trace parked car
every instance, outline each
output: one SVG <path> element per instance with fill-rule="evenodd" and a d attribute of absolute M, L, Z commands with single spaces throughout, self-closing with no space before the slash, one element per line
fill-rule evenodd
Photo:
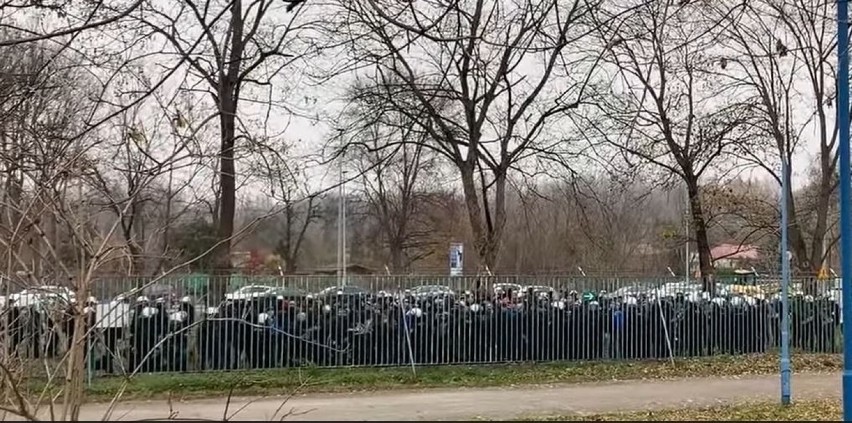
<path fill-rule="evenodd" d="M 766 294 L 763 287 L 757 285 L 735 284 L 727 284 L 722 286 L 717 286 L 719 289 L 721 295 L 748 295 L 746 296 L 765 295 Z"/>
<path fill-rule="evenodd" d="M 272 290 L 269 294 L 278 298 L 289 300 L 296 300 L 305 298 L 307 296 L 307 292 L 299 288 L 293 287 L 280 287 Z"/>
<path fill-rule="evenodd" d="M 19 306 L 24 306 L 33 305 L 43 301 L 52 300 L 58 300 L 71 303 L 70 302 L 75 300 L 75 293 L 70 289 L 66 287 L 50 285 L 41 286 L 25 289 L 17 293 L 10 294 L 7 301 L 14 301 L 14 305 Z"/>
<path fill-rule="evenodd" d="M 234 300 L 249 299 L 269 295 L 276 289 L 273 287 L 262 285 L 248 285 L 240 288 L 233 292 L 225 294 L 225 298 L 228 300 Z"/>
<path fill-rule="evenodd" d="M 409 293 L 416 298 L 430 297 L 447 296 L 454 296 L 455 292 L 450 288 L 446 286 L 440 285 L 425 285 L 421 286 L 415 287 L 409 290 Z"/>
<path fill-rule="evenodd" d="M 688 295 L 701 292 L 703 288 L 701 284 L 689 282 L 690 283 L 682 282 L 669 282 L 654 290 L 654 297 L 658 298 L 665 297 L 671 297 L 680 294 Z"/>
<path fill-rule="evenodd" d="M 344 286 L 334 286 L 326 288 L 322 290 L 315 295 L 318 297 L 341 296 L 369 296 L 370 292 L 356 285 L 350 285 L 348 284 Z"/>
<path fill-rule="evenodd" d="M 630 297 L 628 296 L 638 297 L 642 295 L 653 295 L 653 290 L 646 286 L 638 285 L 631 285 L 627 286 L 621 287 L 612 292 L 610 296 L 614 298 L 621 297 Z"/>

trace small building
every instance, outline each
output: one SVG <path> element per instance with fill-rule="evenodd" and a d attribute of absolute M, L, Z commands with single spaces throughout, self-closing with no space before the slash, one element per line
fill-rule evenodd
<path fill-rule="evenodd" d="M 760 253 L 758 247 L 748 244 L 741 245 L 739 244 L 720 244 L 711 248 L 711 256 L 713 261 L 714 267 L 721 269 L 739 269 L 743 268 L 748 269 L 760 259 Z"/>

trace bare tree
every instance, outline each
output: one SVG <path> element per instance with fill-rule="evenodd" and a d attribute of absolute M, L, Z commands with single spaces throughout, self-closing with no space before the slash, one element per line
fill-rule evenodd
<path fill-rule="evenodd" d="M 432 232 L 426 225 L 423 209 L 432 203 L 430 193 L 423 189 L 423 179 L 429 176 L 430 168 L 428 152 L 422 144 L 411 146 L 399 146 L 390 157 L 376 157 L 374 153 L 362 158 L 361 167 L 371 169 L 362 172 L 362 187 L 371 215 L 375 218 L 387 249 L 390 269 L 398 274 L 409 269 L 412 265 L 433 253 L 434 241 L 431 236 Z"/>
<path fill-rule="evenodd" d="M 636 181 L 628 184 L 613 178 L 609 174 L 589 174 L 553 180 L 541 180 L 534 184 L 527 182 L 513 184 L 519 187 L 509 199 L 510 216 L 508 226 L 513 234 L 503 251 L 507 262 L 514 263 L 513 271 L 519 274 L 532 274 L 542 272 L 553 274 L 574 274 L 581 266 L 586 273 L 596 272 L 612 275 L 632 275 L 649 272 L 658 274 L 668 266 L 679 262 L 669 263 L 663 255 L 672 249 L 659 240 L 659 227 L 677 222 L 678 214 L 666 200 L 667 192 L 654 185 Z"/>
<path fill-rule="evenodd" d="M 89 101 L 103 86 L 81 68 L 75 58 L 47 54 L 28 56 L 39 70 L 16 82 L 30 87 L 30 92 L 7 117 L 3 122 L 16 124 L 2 127 L 0 138 L 9 146 L 0 157 L 3 168 L 11 170 L 6 174 L 5 187 L 12 195 L 4 196 L 2 206 L 8 217 L 12 217 L 0 239 L 6 253 L 6 274 L 26 274 L 20 284 L 39 285 L 36 265 L 27 257 L 37 253 L 40 263 L 50 264 L 51 285 L 61 283 L 83 299 L 88 297 L 92 280 L 98 271 L 108 266 L 119 257 L 115 243 L 121 218 L 108 220 L 109 210 L 117 206 L 122 216 L 127 214 L 135 196 L 141 192 L 142 186 L 113 198 L 115 203 L 103 206 L 92 200 L 90 181 L 97 179 L 94 175 L 111 168 L 113 162 L 97 158 L 104 139 L 95 133 L 82 137 L 78 136 L 87 116 L 100 105 L 95 101 Z M 52 370 L 64 372 L 60 414 L 63 420 L 77 420 L 83 400 L 83 388 L 86 326 L 84 302 L 63 305 L 69 307 L 74 329 L 64 366 Z M 23 248 L 35 242 L 39 243 L 39 248 Z M 23 411 L 32 411 L 21 401 Z M 17 54 L 33 53 L 29 50 Z"/>
<path fill-rule="evenodd" d="M 495 268 L 506 221 L 506 182 L 511 170 L 536 150 L 544 149 L 551 134 L 547 125 L 577 107 L 582 96 L 588 64 L 580 42 L 587 30 L 583 23 L 589 11 L 597 7 L 597 3 L 584 1 L 526 0 L 508 3 L 494 0 L 474 0 L 448 3 L 430 0 L 416 3 L 374 0 L 342 1 L 343 26 L 352 37 L 352 54 L 359 65 L 373 66 L 378 82 L 373 104 L 402 113 L 428 135 L 426 146 L 441 155 L 459 172 L 475 248 L 481 265 Z"/>
<path fill-rule="evenodd" d="M 151 115 L 153 110 L 149 107 L 143 110 L 138 107 L 121 115 L 122 119 L 114 126 L 115 136 L 108 134 L 98 152 L 114 164 L 114 173 L 96 173 L 91 183 L 100 195 L 93 202 L 101 201 L 105 204 L 110 204 L 116 217 L 121 219 L 120 231 L 126 245 L 128 257 L 127 275 L 141 276 L 154 272 L 161 267 L 167 249 L 168 229 L 173 223 L 173 216 L 181 214 L 176 208 L 175 197 L 190 183 L 192 179 L 175 183 L 174 172 L 196 164 L 197 153 L 192 151 L 190 123 L 179 112 L 176 118 L 170 120 L 166 111 L 160 111 L 160 115 L 167 118 L 148 123 L 143 115 Z M 128 213 L 124 213 L 116 198 L 136 192 L 141 186 L 143 190 L 133 197 Z M 161 219 L 154 226 L 152 221 L 159 208 L 164 208 Z M 159 252 L 152 253 L 155 244 L 161 244 Z M 164 135 L 160 124 L 164 119 L 166 128 Z M 157 260 L 151 260 L 153 254 L 157 256 Z"/>
<path fill-rule="evenodd" d="M 434 241 L 425 212 L 430 205 L 432 197 L 426 184 L 431 179 L 438 177 L 436 157 L 433 151 L 426 147 L 430 135 L 404 113 L 390 109 L 372 107 L 370 97 L 378 89 L 371 83 L 358 83 L 350 89 L 351 104 L 345 115 L 347 121 L 343 133 L 349 144 L 359 147 L 347 152 L 360 176 L 361 193 L 366 203 L 367 215 L 372 221 L 379 233 L 387 254 L 387 267 L 397 274 L 409 270 L 410 266 L 433 253 Z"/>
<path fill-rule="evenodd" d="M 36 2 L 12 0 L 0 3 L 0 30 L 4 31 L 5 37 L 0 38 L 0 47 L 24 46 L 41 44 L 45 41 L 57 42 L 68 47 L 73 40 L 83 34 L 95 31 L 121 22 L 142 5 L 143 0 L 134 0 L 130 2 L 100 2 L 96 4 L 80 3 L 63 0 Z M 36 17 L 40 22 L 40 26 L 28 25 L 28 18 Z"/>
<path fill-rule="evenodd" d="M 80 102 L 77 97 L 92 93 L 75 84 L 88 83 L 80 80 L 84 71 L 77 60 L 56 57 L 54 50 L 44 45 L 30 45 L 2 48 L 2 54 L 9 60 L 4 62 L 3 78 L 2 119 L 0 126 L 0 156 L 3 172 L 2 193 L 0 199 L 7 249 L 5 259 L 10 271 L 19 270 L 16 256 L 22 253 L 31 257 L 26 263 L 37 269 L 36 278 L 58 270 L 39 257 L 45 242 L 57 242 L 58 223 L 49 212 L 49 202 L 33 187 L 54 186 L 63 176 L 63 162 L 68 155 L 80 153 L 73 141 L 68 139 L 69 131 L 78 130 L 91 109 L 89 104 Z M 25 219 L 40 221 L 46 230 L 43 237 L 30 238 L 33 227 Z M 43 220 L 38 217 L 40 210 L 47 210 Z M 21 246 L 30 246 L 29 252 L 22 251 Z"/>
<path fill-rule="evenodd" d="M 94 11 L 86 15 L 71 13 L 68 21 L 81 23 L 43 32 L 17 31 L 14 36 L 0 36 L 0 52 L 4 59 L 0 67 L 0 195 L 0 244 L 4 258 L 4 284 L 8 289 L 9 275 L 20 285 L 39 285 L 41 276 L 50 276 L 52 283 L 69 287 L 81 302 L 56 301 L 68 311 L 73 328 L 67 353 L 57 363 L 42 363 L 50 378 L 47 388 L 33 396 L 21 395 L 19 389 L 29 367 L 20 367 L 18 375 L 12 375 L 6 355 L 0 359 L 0 371 L 11 390 L 14 404 L 2 407 L 28 420 L 37 420 L 43 415 L 46 401 L 52 419 L 78 421 L 84 398 L 85 360 L 92 329 L 88 324 L 85 301 L 99 272 L 112 269 L 126 257 L 125 249 L 144 250 L 145 231 L 135 232 L 142 221 L 138 220 L 158 187 L 167 186 L 172 196 L 174 170 L 179 167 L 186 139 L 171 144 L 174 149 L 158 149 L 137 122 L 130 120 L 117 124 L 118 132 L 104 124 L 117 116 L 128 116 L 127 111 L 161 86 L 160 82 L 132 95 L 131 106 L 113 101 L 121 95 L 105 94 L 113 88 L 112 79 L 128 68 L 119 63 L 120 70 L 81 66 L 96 58 L 86 58 L 70 47 L 71 41 L 89 29 L 104 27 L 139 9 L 140 0 L 117 14 L 104 2 L 82 4 L 81 8 Z M 44 7 L 60 15 L 67 12 L 65 2 L 44 2 L 28 3 L 4 2 L 0 7 L 0 26 L 11 26 L 6 14 L 10 8 Z M 247 57 L 262 62 L 266 46 L 254 44 L 256 56 Z M 168 112 L 159 117 L 184 127 Z M 240 20 L 244 10 L 238 5 L 234 14 Z M 239 87 L 225 87 L 237 92 L 231 98 L 239 98 Z M 231 242 L 231 235 L 220 242 Z M 239 43 L 249 43 L 240 37 Z"/>
<path fill-rule="evenodd" d="M 794 195 L 792 186 L 788 186 L 789 236 L 798 271 L 814 275 L 822 265 L 828 253 L 826 246 L 832 244 L 826 238 L 830 228 L 832 196 L 837 186 L 837 158 L 836 149 L 837 131 L 833 112 L 835 74 L 834 55 L 836 40 L 833 5 L 828 2 L 812 0 L 791 0 L 778 2 L 760 0 L 746 5 L 742 14 L 728 19 L 723 43 L 727 50 L 717 55 L 718 70 L 742 96 L 750 96 L 758 106 L 754 109 L 764 142 L 762 148 L 741 148 L 736 154 L 747 163 L 755 165 L 770 174 L 780 186 L 782 180 L 780 161 L 785 160 L 789 178 L 795 172 L 792 157 L 808 145 L 813 132 L 818 150 L 811 201 L 806 204 Z"/>
<path fill-rule="evenodd" d="M 98 106 L 98 101 L 82 101 L 102 87 L 80 68 L 68 65 L 67 57 L 51 66 L 59 70 L 39 74 L 44 79 L 14 114 L 25 125 L 0 127 L 3 138 L 28 147 L 13 154 L 0 154 L 0 165 L 4 170 L 15 164 L 15 184 L 26 189 L 12 197 L 4 197 L 0 205 L 15 221 L 4 222 L 0 240 L 7 260 L 3 274 L 17 276 L 3 278 L 37 290 L 39 285 L 59 285 L 70 290 L 80 301 L 74 302 L 64 289 L 54 292 L 55 300 L 38 305 L 51 316 L 64 315 L 73 329 L 66 333 L 68 347 L 59 360 L 40 363 L 23 363 L 7 356 L 5 347 L 0 358 L 0 371 L 15 394 L 13 407 L 3 407 L 28 420 L 34 420 L 48 408 L 51 418 L 64 421 L 79 421 L 85 394 L 86 358 L 94 329 L 89 323 L 90 312 L 86 303 L 99 273 L 111 269 L 125 258 L 125 240 L 121 232 L 133 208 L 157 180 L 178 164 L 180 156 L 173 151 L 145 150 L 151 146 L 129 136 L 118 141 L 131 144 L 128 148 L 149 158 L 133 171 L 134 183 L 131 190 L 102 190 L 111 175 L 125 175 L 125 163 L 104 158 L 104 150 L 120 147 L 108 134 L 106 127 L 85 137 L 77 136 L 85 116 Z M 36 364 L 46 370 L 48 379 L 45 387 L 34 395 L 20 395 L 22 376 Z M 28 257 L 38 253 L 41 262 L 51 265 L 51 282 L 38 280 L 36 266 Z M 126 293 L 132 295 L 159 280 L 155 279 Z M 33 234 L 43 248 L 29 249 Z M 17 363 L 21 373 L 13 374 L 9 367 Z"/>
<path fill-rule="evenodd" d="M 284 262 L 284 271 L 289 274 L 296 272 L 303 245 L 310 227 L 322 217 L 321 196 L 313 192 L 309 185 L 308 166 L 304 164 L 306 160 L 287 156 L 288 146 L 270 140 L 252 144 L 259 150 L 254 152 L 249 171 L 261 180 L 269 198 L 273 201 L 273 208 L 280 211 L 263 226 L 271 226 L 275 235 L 274 250 Z"/>
<path fill-rule="evenodd" d="M 732 255 L 758 244 L 764 252 L 776 251 L 778 246 L 779 197 L 770 184 L 736 178 L 717 183 L 707 182 L 702 187 L 702 197 L 706 206 L 706 214 L 710 237 L 718 242 L 732 243 L 739 246 Z M 715 256 L 713 261 L 729 258 L 726 256 Z"/>
<path fill-rule="evenodd" d="M 602 94 L 595 110 L 576 120 L 593 143 L 609 145 L 624 158 L 628 166 L 650 165 L 667 179 L 674 177 L 686 186 L 694 237 L 706 291 L 714 291 L 712 276 L 714 272 L 708 236 L 707 220 L 701 196 L 701 180 L 728 151 L 744 142 L 751 107 L 748 103 L 731 100 L 719 91 L 706 67 L 710 61 L 703 52 L 712 48 L 717 37 L 718 21 L 706 17 L 702 3 L 644 2 L 636 6 L 625 4 L 599 14 L 601 48 L 606 50 L 605 60 L 614 70 L 611 92 Z M 616 18 L 625 8 L 632 8 L 623 20 Z"/>
<path fill-rule="evenodd" d="M 654 221 L 659 216 L 652 213 L 642 213 L 647 209 L 649 193 L 648 189 L 638 184 L 626 185 L 613 180 L 589 177 L 577 180 L 573 183 L 559 185 L 557 193 L 573 204 L 579 226 L 588 244 L 591 262 L 585 263 L 586 267 L 602 269 L 609 268 L 619 271 L 629 270 L 631 260 L 647 240 Z"/>
<path fill-rule="evenodd" d="M 144 12 L 138 18 L 148 28 L 167 40 L 174 53 L 189 65 L 189 74 L 206 86 L 218 120 L 220 141 L 219 145 L 218 194 L 216 225 L 219 242 L 214 257 L 217 269 L 230 272 L 230 240 L 234 233 L 237 185 L 235 164 L 238 150 L 238 141 L 252 138 L 244 122 L 240 122 L 240 103 L 251 100 L 251 89 L 270 87 L 275 76 L 301 56 L 294 45 L 299 39 L 295 35 L 305 28 L 298 20 L 303 0 L 286 0 L 282 2 L 267 0 L 253 0 L 245 4 L 243 0 L 205 1 L 184 0 L 179 3 L 159 4 L 153 1 L 145 5 Z M 217 278 L 211 292 L 212 298 L 222 298 L 227 287 L 227 278 Z M 266 102 L 266 108 L 273 108 L 272 102 Z"/>

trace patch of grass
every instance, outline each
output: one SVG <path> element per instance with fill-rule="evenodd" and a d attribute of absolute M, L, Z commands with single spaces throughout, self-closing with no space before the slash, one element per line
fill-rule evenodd
<path fill-rule="evenodd" d="M 409 368 L 349 368 L 327 369 L 310 368 L 198 373 L 138 375 L 129 381 L 122 400 L 171 398 L 178 399 L 224 396 L 232 389 L 235 395 L 245 396 L 290 394 L 297 390 L 301 393 L 323 393 L 433 388 L 487 387 L 536 384 L 581 383 L 606 381 L 773 374 L 779 371 L 779 357 L 773 354 L 704 357 L 677 360 L 674 365 L 666 361 L 609 362 L 583 362 L 504 365 L 419 367 L 415 377 Z M 794 372 L 833 372 L 842 369 L 842 356 L 833 354 L 798 354 L 793 356 Z M 111 399 L 126 380 L 118 377 L 95 378 L 87 389 L 89 401 L 103 401 Z M 30 389 L 39 389 L 39 382 L 30 380 Z"/>
<path fill-rule="evenodd" d="M 736 405 L 649 411 L 578 416 L 556 416 L 527 418 L 522 421 L 837 421 L 842 419 L 841 403 L 839 399 L 813 400 L 796 401 L 789 406 L 783 406 L 776 402 L 745 403 Z"/>

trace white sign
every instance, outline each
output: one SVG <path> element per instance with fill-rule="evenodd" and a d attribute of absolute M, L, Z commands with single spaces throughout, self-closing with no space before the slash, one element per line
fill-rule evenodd
<path fill-rule="evenodd" d="M 452 243 L 450 246 L 449 256 L 450 276 L 461 276 L 463 273 L 463 244 L 459 243 Z"/>

